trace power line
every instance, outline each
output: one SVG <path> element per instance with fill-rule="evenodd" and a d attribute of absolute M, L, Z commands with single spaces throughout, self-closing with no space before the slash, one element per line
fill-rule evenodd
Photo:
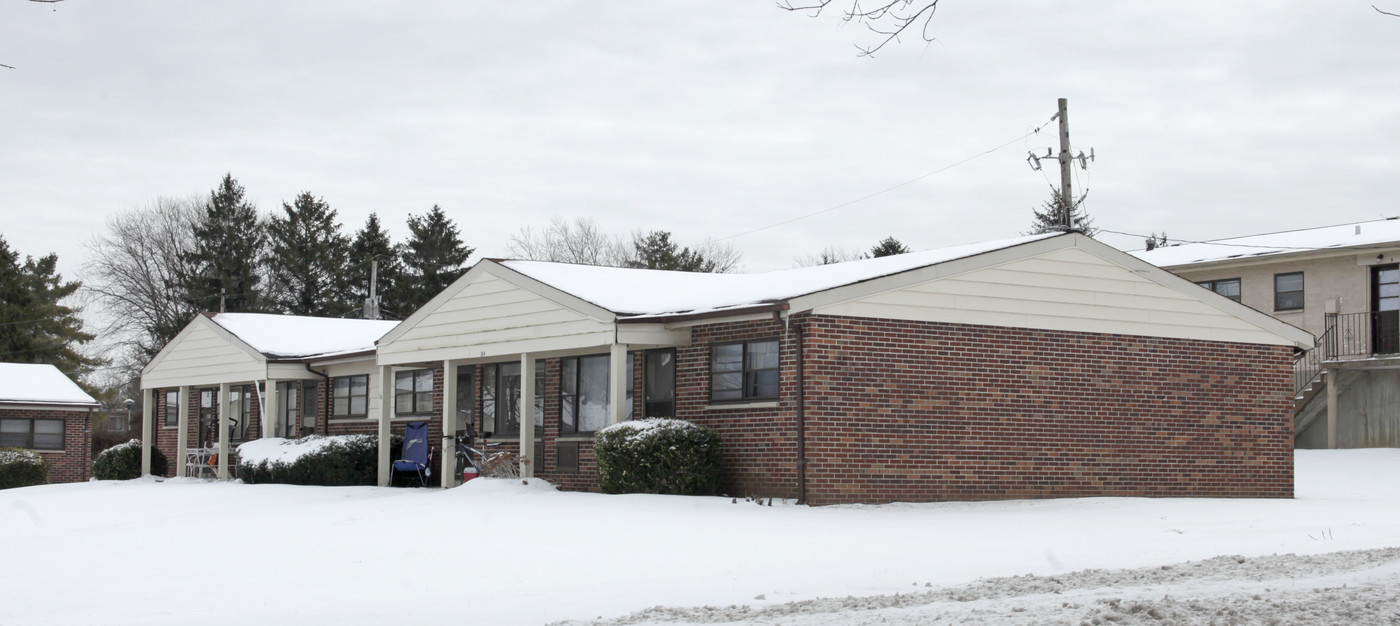
<path fill-rule="evenodd" d="M 725 237 L 715 239 L 714 241 L 723 241 L 744 236 L 809 218 L 853 205 L 883 194 L 890 192 L 935 175 L 954 168 L 971 161 L 1004 148 L 1016 142 L 1021 141 L 1032 135 L 1038 134 L 1044 127 L 1054 120 L 1053 116 L 1050 120 L 1024 134 L 997 146 L 970 156 L 930 172 L 858 198 L 823 209 Z"/>
<path fill-rule="evenodd" d="M 1393 244 L 1388 245 L 1340 246 L 1324 246 L 1320 247 L 1298 246 L 1287 246 L 1229 243 L 1229 240 L 1201 241 L 1179 239 L 1174 243 L 1156 249 L 1164 249 L 1174 246 L 1178 243 L 1191 244 L 1212 245 L 1236 248 L 1253 248 L 1271 250 L 1306 251 L 1332 251 L 1341 250 L 1356 251 L 1379 250 L 1393 250 L 1397 247 Z M 1105 228 L 1098 228 L 1099 231 L 1113 234 L 1136 237 L 1146 238 L 1150 236 L 1113 230 Z"/>

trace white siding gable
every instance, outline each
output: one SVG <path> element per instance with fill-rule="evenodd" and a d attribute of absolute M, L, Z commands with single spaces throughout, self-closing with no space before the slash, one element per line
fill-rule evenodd
<path fill-rule="evenodd" d="M 512 355 L 532 351 L 606 345 L 612 342 L 613 326 L 610 320 L 597 319 L 486 271 L 471 276 L 468 282 L 423 316 L 408 320 L 381 342 L 378 348 L 379 364 L 388 365 L 423 361 Z"/>
<path fill-rule="evenodd" d="M 1199 296 L 1165 286 L 1141 273 L 1111 262 L 1078 247 L 1067 247 L 956 275 L 937 278 L 818 307 L 813 311 L 819 314 L 956 323 L 1280 345 L 1294 345 L 1286 338 L 1203 301 Z"/>
<path fill-rule="evenodd" d="M 146 388 L 243 382 L 264 379 L 266 370 L 265 360 L 233 342 L 239 341 L 226 332 L 220 332 L 208 318 L 199 317 L 170 343 L 142 374 L 142 387 Z"/>

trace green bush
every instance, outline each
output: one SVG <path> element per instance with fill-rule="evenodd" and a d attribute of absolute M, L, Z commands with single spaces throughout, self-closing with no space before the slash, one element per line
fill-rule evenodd
<path fill-rule="evenodd" d="M 46 459 L 38 453 L 27 449 L 5 447 L 0 449 L 0 489 L 5 489 L 45 484 L 48 478 L 49 465 Z"/>
<path fill-rule="evenodd" d="M 238 476 L 244 483 L 255 484 L 275 483 L 280 484 L 334 486 L 376 485 L 378 476 L 378 448 L 376 435 L 362 434 L 334 436 L 314 435 L 295 440 L 256 440 L 239 446 Z M 391 440 L 391 457 L 397 455 L 402 443 L 402 437 L 395 435 Z M 274 457 L 283 455 L 292 458 L 289 462 Z M 280 446 L 292 446 L 298 449 L 286 450 Z"/>
<path fill-rule="evenodd" d="M 594 449 L 597 460 L 600 488 L 606 493 L 642 493 L 688 495 L 713 495 L 720 489 L 721 448 L 719 435 L 712 429 L 675 419 L 652 418 L 624 422 L 605 428 L 596 435 Z"/>
<path fill-rule="evenodd" d="M 98 454 L 93 462 L 92 471 L 93 477 L 99 480 L 129 480 L 141 477 L 141 440 L 132 439 L 124 443 L 110 447 Z M 164 476 L 168 468 L 168 461 L 159 448 L 152 446 L 151 473 L 155 476 Z"/>

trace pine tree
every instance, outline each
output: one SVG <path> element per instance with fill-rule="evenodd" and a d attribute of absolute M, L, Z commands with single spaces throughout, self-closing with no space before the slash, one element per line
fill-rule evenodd
<path fill-rule="evenodd" d="M 80 288 L 78 281 L 65 282 L 56 271 L 57 254 L 50 254 L 38 259 L 28 257 L 20 264 L 18 252 L 11 249 L 4 238 L 0 235 L 0 361 L 24 363 L 45 363 L 54 365 L 73 378 L 88 372 L 99 361 L 83 356 L 74 347 L 92 340 L 95 336 L 82 331 L 82 322 L 76 310 L 60 303 Z"/>
<path fill-rule="evenodd" d="M 637 268 L 694 272 L 715 272 L 720 269 L 718 262 L 699 251 L 680 246 L 671 240 L 671 233 L 667 231 L 653 231 L 645 235 L 638 233 L 633 240 L 635 257 L 627 263 L 629 267 Z"/>
<path fill-rule="evenodd" d="M 891 236 L 882 240 L 870 250 L 869 258 L 875 258 L 903 254 L 910 252 L 909 248 L 895 238 Z"/>
<path fill-rule="evenodd" d="M 350 311 L 353 305 L 347 297 L 348 286 L 347 263 L 350 243 L 336 222 L 337 212 L 321 199 L 303 191 L 290 206 L 283 202 L 283 215 L 273 215 L 268 224 L 270 251 L 267 260 L 270 282 L 267 290 L 271 306 L 276 311 L 293 314 L 338 317 Z"/>
<path fill-rule="evenodd" d="M 349 291 L 356 305 L 361 306 L 369 298 L 372 269 L 376 274 L 376 292 L 384 302 L 394 302 L 397 293 L 402 287 L 402 269 L 399 247 L 393 244 L 389 235 L 383 228 L 376 214 L 371 213 L 364 226 L 356 235 L 350 246 Z M 373 267 L 374 260 L 378 261 L 377 268 Z"/>
<path fill-rule="evenodd" d="M 1044 202 L 1040 208 L 1033 209 L 1034 221 L 1032 229 L 1024 235 L 1035 235 L 1053 232 L 1064 232 L 1064 202 L 1059 190 L 1052 188 L 1050 199 Z M 1092 237 L 1099 231 L 1092 224 L 1093 219 L 1085 213 L 1082 206 L 1084 196 L 1080 196 L 1071 211 L 1071 230 Z"/>
<path fill-rule="evenodd" d="M 446 216 L 439 206 L 435 205 L 425 216 L 410 215 L 408 219 L 410 235 L 402 254 L 405 280 L 396 293 L 401 295 L 393 302 L 384 300 L 384 308 L 391 313 L 406 317 L 448 286 L 465 272 L 464 264 L 474 249 L 465 246 L 453 221 Z"/>
<path fill-rule="evenodd" d="M 264 227 L 253 205 L 244 200 L 244 188 L 227 173 L 218 188 L 212 191 L 203 208 L 203 214 L 194 229 L 196 247 L 189 260 L 197 273 L 187 279 L 186 293 L 193 305 L 200 311 L 257 311 L 259 306 L 259 267 L 266 237 Z"/>

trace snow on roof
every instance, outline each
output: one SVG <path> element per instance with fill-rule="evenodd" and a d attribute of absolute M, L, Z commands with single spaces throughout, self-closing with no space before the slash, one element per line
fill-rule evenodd
<path fill-rule="evenodd" d="M 770 303 L 1027 243 L 1057 235 L 1052 233 L 840 263 L 755 274 L 721 274 L 604 267 L 540 261 L 507 260 L 501 263 L 506 267 L 620 315 L 641 316 L 707 312 Z"/>
<path fill-rule="evenodd" d="M 1338 225 L 1169 246 L 1149 251 L 1142 250 L 1128 253 L 1157 266 L 1168 267 L 1242 259 L 1248 259 L 1284 254 L 1391 244 L 1400 242 L 1400 219 L 1388 219 Z"/>
<path fill-rule="evenodd" d="M 95 400 L 55 366 L 47 364 L 0 363 L 0 402 L 9 403 L 25 403 L 97 405 Z"/>
<path fill-rule="evenodd" d="M 396 326 L 400 322 L 251 313 L 219 313 L 212 315 L 210 319 L 264 355 L 277 358 L 294 358 L 325 357 L 373 350 L 377 340 Z"/>

